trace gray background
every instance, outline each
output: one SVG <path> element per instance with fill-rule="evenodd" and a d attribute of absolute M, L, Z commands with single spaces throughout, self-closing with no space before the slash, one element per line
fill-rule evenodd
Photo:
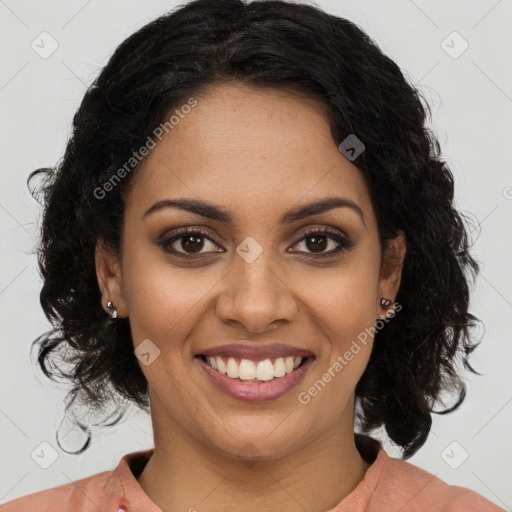
<path fill-rule="evenodd" d="M 512 123 L 512 77 L 511 54 L 512 0 L 450 1 L 428 2 L 424 0 L 361 1 L 317 0 L 319 7 L 358 23 L 404 71 L 407 77 L 425 93 L 433 112 L 433 126 L 440 139 L 447 162 L 455 176 L 457 206 L 481 227 L 473 253 L 483 265 L 472 294 L 472 312 L 485 323 L 484 341 L 471 360 L 483 376 L 467 375 L 468 396 L 461 408 L 446 416 L 433 415 L 433 428 L 426 444 L 409 461 L 448 482 L 475 490 L 506 509 L 512 511 L 512 444 L 508 438 L 512 422 L 512 380 L 510 366 L 512 351 L 508 322 L 512 313 L 512 273 L 510 269 L 512 201 L 511 145 Z M 55 165 L 63 153 L 73 117 L 85 90 L 120 42 L 148 21 L 174 7 L 176 1 L 72 1 L 0 0 L 0 34 L 3 61 L 0 71 L 1 140 L 2 170 L 0 174 L 0 337 L 0 454 L 0 502 L 83 478 L 97 472 L 114 469 L 123 454 L 152 447 L 150 418 L 134 409 L 125 423 L 96 433 L 91 448 L 78 457 L 61 452 L 55 441 L 55 431 L 61 419 L 66 389 L 46 379 L 29 357 L 30 342 L 49 327 L 39 305 L 40 280 L 33 251 L 37 242 L 40 211 L 24 185 L 29 172 L 35 168 Z M 58 458 L 45 470 L 30 457 L 34 451 L 49 463 L 53 452 Z M 50 50 L 53 43 L 59 45 L 52 55 L 42 58 L 41 52 Z M 392 445 L 384 443 L 390 455 L 399 455 Z M 39 46 L 38 54 L 30 45 Z"/>

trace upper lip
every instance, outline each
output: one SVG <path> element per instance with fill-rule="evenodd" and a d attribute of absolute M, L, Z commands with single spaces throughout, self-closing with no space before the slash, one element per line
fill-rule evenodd
<path fill-rule="evenodd" d="M 259 360 L 282 357 L 295 356 L 305 357 L 314 355 L 312 351 L 284 344 L 255 345 L 241 344 L 227 344 L 203 349 L 195 355 L 235 357 L 255 360 Z"/>

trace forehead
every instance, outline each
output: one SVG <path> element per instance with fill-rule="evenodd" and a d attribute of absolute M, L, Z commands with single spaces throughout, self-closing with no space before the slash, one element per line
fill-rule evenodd
<path fill-rule="evenodd" d="M 179 121 L 150 152 L 136 172 L 127 201 L 139 211 L 150 207 L 152 202 L 174 197 L 194 197 L 225 205 L 231 210 L 248 216 L 263 209 L 282 210 L 297 204 L 329 195 L 341 195 L 355 201 L 371 216 L 371 204 L 365 181 L 361 171 L 341 154 L 331 134 L 326 105 L 321 101 L 294 94 L 289 91 L 228 83 L 212 87 L 199 96 L 195 96 L 198 105 L 179 116 Z M 137 198 L 137 204 L 130 200 L 130 195 Z"/>

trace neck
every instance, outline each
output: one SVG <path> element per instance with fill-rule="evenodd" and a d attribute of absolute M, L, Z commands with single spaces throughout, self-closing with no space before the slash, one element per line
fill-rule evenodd
<path fill-rule="evenodd" d="M 155 452 L 137 479 L 143 490 L 163 512 L 173 512 L 177 510 L 197 510 L 203 512 L 219 512 L 231 509 L 253 512 L 264 510 L 279 510 L 283 512 L 315 511 L 322 512 L 332 509 L 358 485 L 371 464 L 364 460 L 355 445 L 352 414 L 344 415 L 318 438 L 294 452 L 264 460 L 241 460 L 225 454 L 187 432 L 176 422 L 167 423 L 161 428 L 155 428 Z"/>

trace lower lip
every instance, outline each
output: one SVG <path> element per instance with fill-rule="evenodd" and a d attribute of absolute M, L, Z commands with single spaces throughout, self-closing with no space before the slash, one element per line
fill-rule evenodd
<path fill-rule="evenodd" d="M 237 379 L 233 379 L 215 370 L 202 359 L 202 357 L 198 356 L 196 358 L 201 366 L 215 385 L 222 391 L 233 398 L 249 402 L 261 402 L 274 400 L 284 395 L 293 389 L 300 381 L 314 360 L 313 356 L 307 357 L 303 364 L 290 373 L 267 382 L 245 382 Z"/>

